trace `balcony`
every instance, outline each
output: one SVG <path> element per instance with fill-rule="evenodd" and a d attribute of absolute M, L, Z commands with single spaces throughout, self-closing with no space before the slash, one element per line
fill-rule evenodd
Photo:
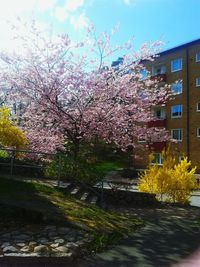
<path fill-rule="evenodd" d="M 149 148 L 151 151 L 160 152 L 164 149 L 166 148 L 166 142 L 156 142 L 151 144 L 150 143 Z"/>
<path fill-rule="evenodd" d="M 148 126 L 149 128 L 154 127 L 166 127 L 166 120 L 164 117 L 163 119 L 159 119 L 153 120 L 148 122 Z"/>

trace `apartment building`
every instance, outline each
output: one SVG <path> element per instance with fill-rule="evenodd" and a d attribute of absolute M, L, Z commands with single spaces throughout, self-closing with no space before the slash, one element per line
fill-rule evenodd
<path fill-rule="evenodd" d="M 148 63 L 147 62 L 146 67 L 153 77 L 158 77 L 162 83 L 170 84 L 173 95 L 169 100 L 166 107 L 157 106 L 153 109 L 155 120 L 149 123 L 149 127 L 165 127 L 171 135 L 171 137 L 177 141 L 176 143 L 171 143 L 171 146 L 177 156 L 177 160 L 180 160 L 183 155 L 186 155 L 192 162 L 192 164 L 197 166 L 199 173 L 200 171 L 200 39 L 181 45 L 160 53 L 154 62 Z M 154 154 L 155 162 L 162 164 L 161 155 L 161 150 L 168 145 L 164 142 L 153 143 L 150 149 Z M 138 168 L 145 168 L 148 162 L 148 157 L 149 151 L 142 151 L 142 149 L 135 160 L 135 163 Z"/>

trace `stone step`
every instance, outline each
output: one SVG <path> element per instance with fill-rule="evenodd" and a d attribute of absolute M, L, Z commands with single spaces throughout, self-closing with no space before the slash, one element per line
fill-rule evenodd
<path fill-rule="evenodd" d="M 65 182 L 61 181 L 59 185 L 60 188 L 67 188 L 71 185 L 73 184 L 69 182 Z"/>
<path fill-rule="evenodd" d="M 70 183 L 65 189 L 64 187 L 64 191 L 69 194 L 72 193 L 70 192 L 74 190 L 76 186 L 72 183 Z"/>
<path fill-rule="evenodd" d="M 76 187 L 69 193 L 72 195 L 76 195 L 80 189 L 80 187 Z"/>
<path fill-rule="evenodd" d="M 82 201 L 86 201 L 87 198 L 89 194 L 89 192 L 84 192 L 81 197 L 80 200 Z"/>
<path fill-rule="evenodd" d="M 90 204 L 95 205 L 97 204 L 98 198 L 98 197 L 93 195 L 91 199 L 90 200 Z"/>

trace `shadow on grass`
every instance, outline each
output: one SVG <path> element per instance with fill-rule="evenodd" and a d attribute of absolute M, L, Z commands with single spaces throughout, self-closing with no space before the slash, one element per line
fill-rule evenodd
<path fill-rule="evenodd" d="M 8 220 L 9 218 L 14 219 L 21 220 L 28 223 L 39 223 L 46 222 L 51 223 L 64 224 L 67 222 L 63 212 L 58 206 L 51 202 L 50 198 L 52 195 L 56 198 L 55 192 L 52 188 L 42 185 L 34 183 L 28 183 L 20 181 L 16 181 L 11 179 L 0 179 L 0 206 L 1 210 L 0 221 Z M 56 194 L 59 194 L 58 190 Z"/>

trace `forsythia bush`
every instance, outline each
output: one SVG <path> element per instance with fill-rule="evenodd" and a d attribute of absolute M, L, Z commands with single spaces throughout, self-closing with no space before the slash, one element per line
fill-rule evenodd
<path fill-rule="evenodd" d="M 171 152 L 169 148 L 167 150 L 162 152 L 163 165 L 159 166 L 158 164 L 152 165 L 152 156 L 150 157 L 150 161 L 148 169 L 142 173 L 140 175 L 139 188 L 138 186 L 139 191 L 152 193 L 156 193 L 162 201 L 164 196 L 166 200 L 171 202 L 188 203 L 191 191 L 196 187 L 196 180 L 194 176 L 195 171 L 196 167 L 191 168 L 191 163 L 185 156 L 178 164 L 175 157 Z"/>
<path fill-rule="evenodd" d="M 22 131 L 16 126 L 15 126 L 10 117 L 10 111 L 6 106 L 2 106 L 1 108 L 0 106 L 0 145 L 3 146 L 9 147 L 13 147 L 17 149 L 23 148 L 26 146 L 27 142 L 27 140 Z"/>

